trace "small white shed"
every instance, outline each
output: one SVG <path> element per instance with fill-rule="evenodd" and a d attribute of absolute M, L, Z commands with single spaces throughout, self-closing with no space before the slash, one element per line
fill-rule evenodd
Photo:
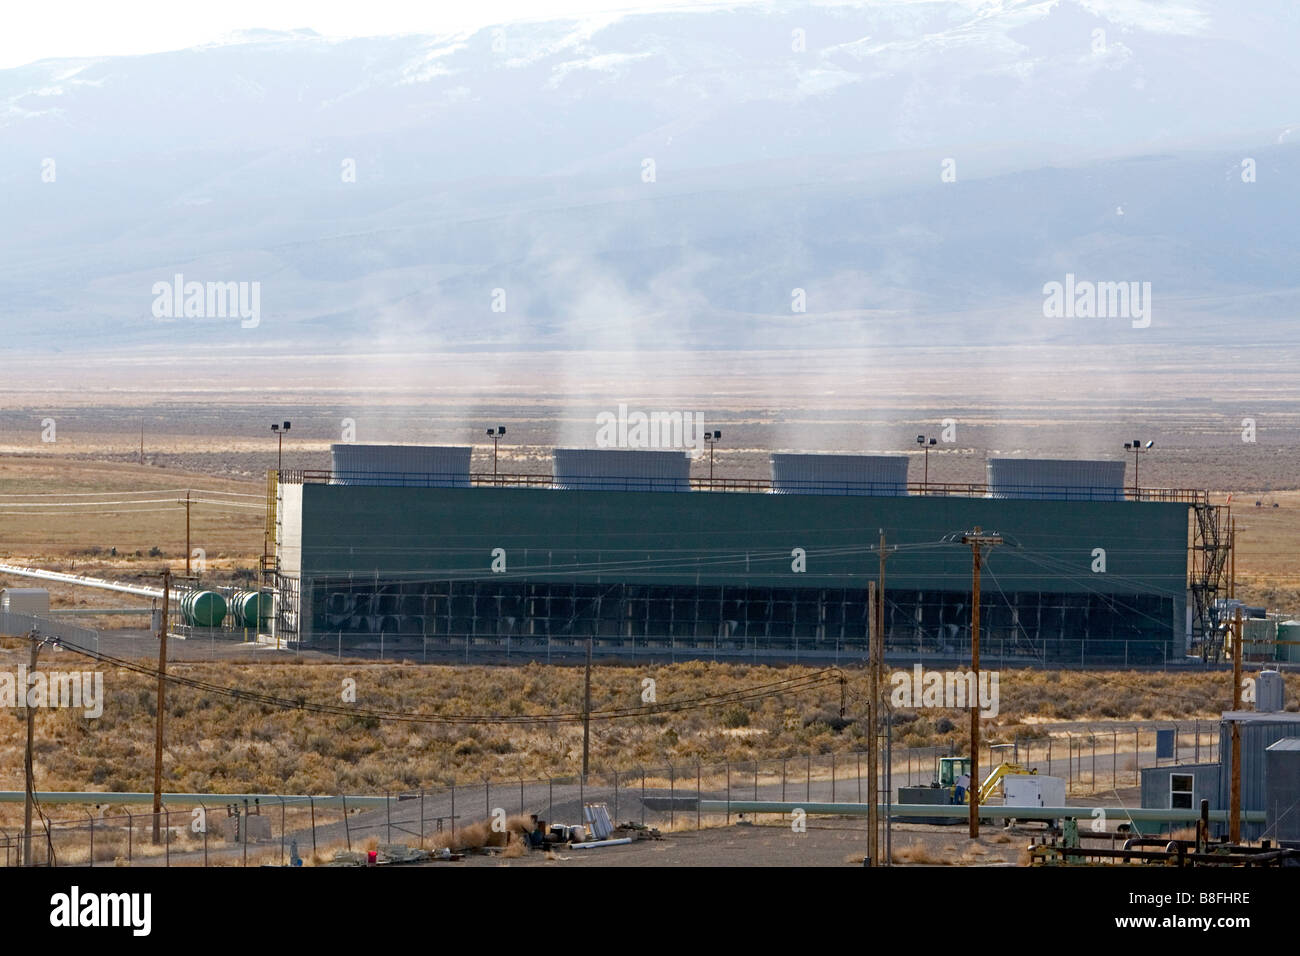
<path fill-rule="evenodd" d="M 8 612 L 18 614 L 47 617 L 50 609 L 49 591 L 45 589 L 29 588 L 8 588 L 0 590 L 0 612 Z"/>

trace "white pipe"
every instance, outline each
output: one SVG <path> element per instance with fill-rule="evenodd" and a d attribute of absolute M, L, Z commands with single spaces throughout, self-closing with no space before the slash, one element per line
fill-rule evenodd
<path fill-rule="evenodd" d="M 54 581 L 153 598 L 160 598 L 164 595 L 162 589 L 141 585 L 124 584 L 91 577 L 4 564 L 0 564 L 0 574 Z M 171 599 L 176 602 L 182 595 L 180 589 L 173 588 L 171 594 Z"/>
<path fill-rule="evenodd" d="M 631 837 L 611 840 L 593 841 L 569 844 L 571 849 L 580 849 L 622 845 L 631 844 L 633 841 Z"/>

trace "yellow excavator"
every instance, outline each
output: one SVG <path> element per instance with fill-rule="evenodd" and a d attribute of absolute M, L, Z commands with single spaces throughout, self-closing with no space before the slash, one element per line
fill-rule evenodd
<path fill-rule="evenodd" d="M 970 757 L 944 757 L 939 759 L 939 777 L 934 786 L 948 790 L 950 804 L 962 804 L 969 803 L 969 795 L 967 789 L 958 782 L 963 777 L 969 777 L 970 769 Z M 1009 774 L 1037 774 L 1037 768 L 1027 770 L 1015 763 L 1003 762 L 987 775 L 979 787 L 979 801 L 982 806 L 991 798 L 1003 777 Z"/>

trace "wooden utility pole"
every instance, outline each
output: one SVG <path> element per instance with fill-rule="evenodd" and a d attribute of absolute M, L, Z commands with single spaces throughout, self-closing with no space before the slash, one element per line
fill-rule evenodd
<path fill-rule="evenodd" d="M 1235 715 L 1231 727 L 1231 759 L 1229 840 L 1233 843 L 1240 842 L 1241 785 L 1240 722 Z M 1236 610 L 1233 643 L 1233 712 L 1240 711 L 1242 704 L 1242 655 L 1244 650 L 1242 612 L 1239 605 Z"/>
<path fill-rule="evenodd" d="M 20 690 L 23 699 L 26 727 L 26 739 L 24 765 L 25 781 L 24 821 L 22 855 L 22 866 L 32 866 L 34 862 L 32 858 L 32 824 L 34 800 L 34 785 L 33 752 L 35 710 L 30 704 L 28 695 L 29 687 L 25 684 Z M 31 644 L 30 649 L 28 672 L 28 680 L 35 674 L 40 643 L 36 630 L 32 629 L 29 634 Z"/>
<path fill-rule="evenodd" d="M 185 571 L 187 578 L 191 573 L 191 515 L 190 511 L 191 507 L 191 492 L 187 489 L 185 502 L 186 518 L 186 538 L 185 555 L 186 567 Z"/>
<path fill-rule="evenodd" d="M 880 854 L 878 803 L 878 752 L 879 686 L 879 617 L 877 606 L 881 596 L 873 580 L 868 586 L 868 604 L 871 610 L 869 643 L 867 716 L 870 742 L 867 757 L 867 775 L 869 786 L 867 811 L 868 815 L 868 848 L 867 852 L 870 867 L 881 866 Z"/>
<path fill-rule="evenodd" d="M 968 791 L 969 807 L 969 837 L 974 839 L 979 837 L 979 774 L 980 720 L 979 682 L 980 598 L 981 548 L 985 546 L 993 547 L 1002 543 L 1002 537 L 996 533 L 986 534 L 977 525 L 973 532 L 963 535 L 962 542 L 971 546 L 973 557 L 971 638 L 972 642 L 971 669 L 974 679 L 974 699 L 970 701 L 971 748 L 970 775 Z"/>
<path fill-rule="evenodd" d="M 868 605 L 870 609 L 868 679 L 869 683 L 868 716 L 870 739 L 867 774 L 871 791 L 868 808 L 869 826 L 869 840 L 868 853 L 872 866 L 889 865 L 892 861 L 882 858 L 878 804 L 879 796 L 879 745 L 884 664 L 885 630 L 885 588 L 886 560 L 890 553 L 887 548 L 884 528 L 879 531 L 878 566 L 878 582 L 869 582 Z"/>
<path fill-rule="evenodd" d="M 161 623 L 159 638 L 159 658 L 156 705 L 154 778 L 152 840 L 155 845 L 160 842 L 162 768 L 166 679 L 167 643 L 169 624 L 170 585 L 171 573 L 169 567 L 163 571 L 163 589 Z"/>
<path fill-rule="evenodd" d="M 593 639 L 590 635 L 587 642 L 586 655 L 584 700 L 583 715 L 583 752 L 582 775 L 585 784 L 589 771 L 591 688 L 592 645 Z"/>

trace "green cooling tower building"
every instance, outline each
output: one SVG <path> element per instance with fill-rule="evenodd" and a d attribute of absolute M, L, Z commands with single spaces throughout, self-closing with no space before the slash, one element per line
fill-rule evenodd
<path fill-rule="evenodd" d="M 345 653 L 391 648 L 394 654 L 472 660 L 570 658 L 592 652 L 624 658 L 852 661 L 866 655 L 869 583 L 881 581 L 881 534 L 885 540 L 884 615 L 887 652 L 923 659 L 963 661 L 970 653 L 973 554 L 961 535 L 978 528 L 1003 540 L 982 555 L 980 648 L 987 663 L 1163 664 L 1182 660 L 1202 629 L 1220 569 L 1215 524 L 1208 572 L 1195 554 L 1207 521 L 1218 521 L 1203 493 L 1124 489 L 1122 462 L 989 462 L 989 482 L 980 486 L 911 485 L 904 458 L 774 455 L 771 480 L 691 480 L 685 454 L 669 452 L 557 452 L 552 476 L 470 475 L 468 449 L 339 446 L 331 473 L 286 473 L 274 487 L 276 637 Z"/>

